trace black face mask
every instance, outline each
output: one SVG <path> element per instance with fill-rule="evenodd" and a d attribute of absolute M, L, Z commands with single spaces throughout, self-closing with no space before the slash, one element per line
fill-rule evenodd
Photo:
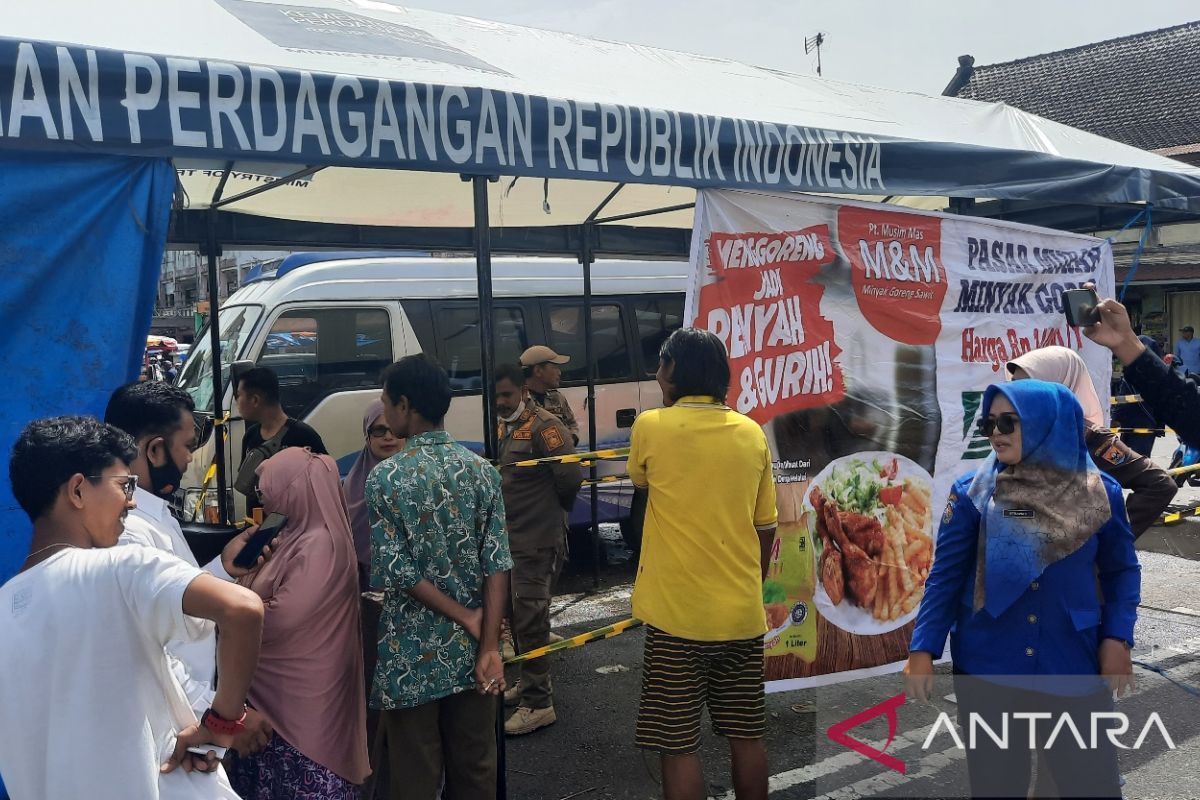
<path fill-rule="evenodd" d="M 147 452 L 147 459 L 150 481 L 150 491 L 161 497 L 169 497 L 179 488 L 184 472 L 176 465 L 169 452 L 165 438 L 159 437 L 163 444 L 164 453 L 166 460 L 162 466 L 156 466 L 151 460 Z"/>

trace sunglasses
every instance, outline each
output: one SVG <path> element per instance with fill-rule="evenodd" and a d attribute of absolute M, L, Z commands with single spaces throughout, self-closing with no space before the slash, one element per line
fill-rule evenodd
<path fill-rule="evenodd" d="M 377 425 L 368 429 L 368 434 L 370 438 L 383 438 L 390 434 L 394 435 L 388 427 L 383 425 Z"/>
<path fill-rule="evenodd" d="M 126 475 L 102 476 L 104 475 L 84 476 L 90 480 L 101 480 L 106 479 L 120 481 L 127 501 L 133 499 L 138 483 L 138 477 L 132 474 Z"/>
<path fill-rule="evenodd" d="M 981 420 L 979 424 L 979 429 L 983 436 L 988 437 L 992 436 L 993 432 L 997 431 L 1001 434 L 1011 434 L 1019 427 L 1020 419 L 1018 415 L 1013 413 L 1005 412 L 993 417 Z"/>

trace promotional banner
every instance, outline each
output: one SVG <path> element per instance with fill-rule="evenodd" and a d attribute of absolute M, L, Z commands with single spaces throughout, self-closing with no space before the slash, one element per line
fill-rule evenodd
<path fill-rule="evenodd" d="M 46 0 L 38 3 L 8 3 L 0 38 L 0 148 L 101 152 L 203 159 L 220 170 L 226 162 L 280 162 L 306 167 L 339 166 L 475 175 L 593 180 L 666 186 L 887 195 L 923 194 L 1083 203 L 1153 202 L 1160 208 L 1200 208 L 1200 170 L 1008 107 L 845 84 L 833 91 L 819 78 L 767 70 L 707 56 L 640 47 L 365 0 L 147 0 L 106 4 L 101 15 L 91 0 Z"/>
<path fill-rule="evenodd" d="M 687 306 L 689 323 L 716 332 L 729 351 L 732 378 L 727 404 L 765 426 L 773 455 L 781 521 L 763 594 L 768 621 L 766 674 L 770 690 L 800 688 L 896 669 L 907 654 L 912 627 L 935 552 L 936 531 L 951 485 L 989 453 L 988 440 L 977 431 L 982 393 L 989 384 L 1008 380 L 1006 362 L 1035 348 L 1058 344 L 1077 350 L 1086 362 L 1105 408 L 1110 394 L 1111 355 L 1065 322 L 1060 293 L 1093 280 L 1102 296 L 1112 295 L 1113 265 L 1110 244 L 1092 237 L 950 215 L 908 211 L 887 205 L 710 189 L 698 195 Z"/>

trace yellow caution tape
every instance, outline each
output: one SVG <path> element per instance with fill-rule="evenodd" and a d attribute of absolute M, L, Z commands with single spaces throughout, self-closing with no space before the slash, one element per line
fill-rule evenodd
<path fill-rule="evenodd" d="M 201 519 L 203 508 L 210 486 L 216 475 L 217 469 L 216 457 L 206 471 L 201 489 L 196 502 L 193 515 L 193 519 L 197 520 Z M 232 415 L 231 411 L 219 419 L 213 419 L 214 430 L 219 431 L 224 441 L 228 442 L 228 424 Z"/>
<path fill-rule="evenodd" d="M 1143 400 L 1140 395 L 1124 395 L 1120 396 L 1113 396 L 1110 404 L 1115 405 L 1141 403 Z"/>
<path fill-rule="evenodd" d="M 1167 470 L 1167 473 L 1173 477 L 1192 473 L 1200 470 L 1200 464 L 1196 464 L 1192 465 L 1179 467 Z"/>
<path fill-rule="evenodd" d="M 1166 513 L 1161 516 L 1159 520 L 1159 524 L 1168 524 L 1178 522 L 1187 517 L 1196 516 L 1200 515 L 1200 504 L 1198 506 L 1178 512 Z"/>
<path fill-rule="evenodd" d="M 604 476 L 594 479 L 586 479 L 581 482 L 581 487 L 585 487 L 589 486 L 628 480 L 629 476 L 626 474 L 618 475 Z"/>
<path fill-rule="evenodd" d="M 1170 429 L 1160 428 L 1134 428 L 1112 427 L 1109 431 L 1116 433 L 1154 434 L 1163 434 Z"/>
<path fill-rule="evenodd" d="M 596 630 L 582 634 L 518 655 L 511 659 L 504 661 L 505 665 L 514 664 L 539 658 L 553 652 L 580 647 L 590 642 L 599 640 L 612 638 L 624 632 L 643 625 L 642 621 L 635 618 L 630 618 Z"/>
<path fill-rule="evenodd" d="M 592 460 L 617 459 L 626 458 L 629 453 L 629 448 L 619 448 L 601 450 L 590 452 L 572 454 L 519 461 L 500 465 L 501 468 L 508 467 L 533 467 L 548 463 L 582 464 L 590 465 Z"/>

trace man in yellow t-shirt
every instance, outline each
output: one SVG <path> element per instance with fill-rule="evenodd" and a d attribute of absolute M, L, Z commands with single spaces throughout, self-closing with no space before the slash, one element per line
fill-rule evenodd
<path fill-rule="evenodd" d="M 735 791 L 739 798 L 766 798 L 768 774 L 763 738 L 766 726 L 763 684 L 763 637 L 767 630 L 761 592 L 778 519 L 770 449 L 761 426 L 724 405 L 730 377 L 726 350 L 711 332 L 692 328 L 675 331 L 662 347 L 657 377 L 667 407 L 642 413 L 632 429 L 628 472 L 635 485 L 648 493 L 641 558 L 633 596 L 633 613 L 647 624 L 642 690 L 637 723 L 637 746 L 660 753 L 665 797 L 705 797 L 703 774 L 698 756 L 701 710 L 707 704 L 714 732 L 730 740 Z"/>

